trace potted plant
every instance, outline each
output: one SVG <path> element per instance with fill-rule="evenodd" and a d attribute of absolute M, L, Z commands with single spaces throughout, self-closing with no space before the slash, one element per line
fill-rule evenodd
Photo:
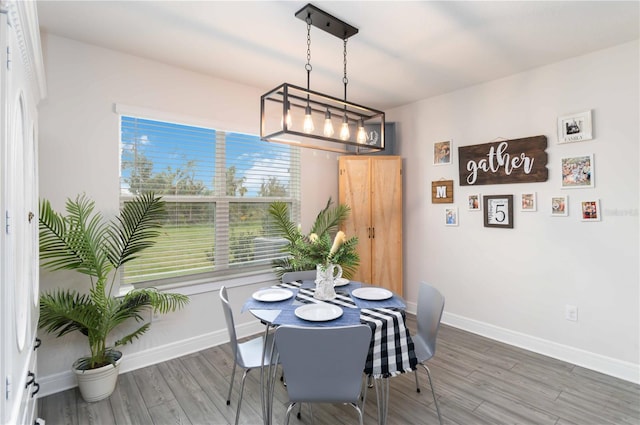
<path fill-rule="evenodd" d="M 344 232 L 337 232 L 338 226 L 347 218 L 351 207 L 340 203 L 333 208 L 331 197 L 325 206 L 318 214 L 308 235 L 301 232 L 301 228 L 291 221 L 287 203 L 277 201 L 270 204 L 269 213 L 274 219 L 282 237 L 289 242 L 283 248 L 283 252 L 289 252 L 289 256 L 271 261 L 277 277 L 281 277 L 285 272 L 294 271 L 315 270 L 318 264 L 330 262 L 341 265 L 344 278 L 351 278 L 359 266 L 359 257 L 356 250 L 358 241 L 357 237 L 346 238 Z"/>
<path fill-rule="evenodd" d="M 118 298 L 113 292 L 117 271 L 125 264 L 135 258 L 143 250 L 153 245 L 164 216 L 164 201 L 152 194 L 142 194 L 125 203 L 117 219 L 106 222 L 100 213 L 94 213 L 95 204 L 84 195 L 77 196 L 75 200 L 68 199 L 66 203 L 66 216 L 54 211 L 49 201 L 43 200 L 40 204 L 39 229 L 41 266 L 50 270 L 74 270 L 89 277 L 88 291 L 79 291 L 75 289 L 57 289 L 40 295 L 40 312 L 39 327 L 59 337 L 77 330 L 88 338 L 90 354 L 75 361 L 72 367 L 77 375 L 80 392 L 86 401 L 97 401 L 108 397 L 115 388 L 122 353 L 116 349 L 138 338 L 149 329 L 150 323 L 144 319 L 143 314 L 151 309 L 155 312 L 164 313 L 183 307 L 189 300 L 186 295 L 160 292 L 153 288 L 135 289 Z M 115 329 L 131 319 L 143 325 L 114 341 L 111 336 Z"/>

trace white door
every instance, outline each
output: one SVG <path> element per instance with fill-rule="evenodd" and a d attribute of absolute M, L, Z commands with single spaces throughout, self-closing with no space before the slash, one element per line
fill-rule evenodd
<path fill-rule="evenodd" d="M 36 335 L 38 312 L 37 196 L 36 151 L 35 133 L 37 112 L 35 107 L 36 101 L 30 83 L 33 72 L 24 56 L 24 24 L 20 21 L 25 11 L 14 2 L 1 2 L 2 10 L 0 17 L 0 46 L 1 50 L 0 75 L 0 220 L 0 290 L 1 301 L 0 326 L 2 336 L 0 344 L 3 397 L 0 406 L 0 422 L 11 424 L 33 424 L 36 405 L 34 393 L 38 389 L 36 367 Z"/>

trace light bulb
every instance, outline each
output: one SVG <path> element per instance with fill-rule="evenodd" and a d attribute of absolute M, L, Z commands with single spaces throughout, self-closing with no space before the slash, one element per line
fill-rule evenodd
<path fill-rule="evenodd" d="M 344 140 L 345 141 L 349 139 L 350 138 L 350 134 L 347 116 L 345 115 L 343 119 L 343 122 L 341 126 L 340 135 L 340 139 Z"/>
<path fill-rule="evenodd" d="M 305 115 L 303 127 L 303 131 L 308 134 L 313 133 L 315 127 L 313 121 L 311 113 L 311 109 L 308 105 L 305 109 Z"/>
<path fill-rule="evenodd" d="M 290 109 L 290 105 L 288 101 L 287 104 L 287 108 L 285 117 L 286 121 L 287 130 L 290 130 L 292 127 L 292 119 Z M 284 128 L 283 124 L 283 119 L 281 119 L 280 123 L 280 127 L 283 128 Z"/>
<path fill-rule="evenodd" d="M 292 118 L 290 110 L 287 111 L 286 120 L 287 128 L 289 131 L 292 127 Z"/>
<path fill-rule="evenodd" d="M 356 139 L 359 144 L 366 144 L 367 140 L 364 124 L 362 118 L 359 122 L 359 126 Z"/>
<path fill-rule="evenodd" d="M 334 130 L 331 119 L 331 114 L 329 110 L 327 109 L 325 113 L 325 115 L 324 128 L 323 133 L 325 137 L 332 137 L 334 134 Z"/>

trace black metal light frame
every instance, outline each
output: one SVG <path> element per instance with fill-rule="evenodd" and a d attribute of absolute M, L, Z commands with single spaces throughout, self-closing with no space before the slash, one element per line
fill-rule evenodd
<path fill-rule="evenodd" d="M 284 83 L 262 95 L 260 103 L 261 123 L 261 139 L 269 142 L 280 143 L 309 148 L 348 154 L 365 154 L 384 150 L 385 112 L 350 102 L 346 98 L 346 74 L 345 76 L 345 98 L 341 99 L 288 83 Z M 351 36 L 357 34 L 358 29 L 309 4 L 295 13 L 295 16 L 345 41 Z M 335 135 L 329 136 L 324 134 L 322 123 L 327 119 L 331 120 L 334 129 L 339 129 L 345 117 L 350 129 L 350 137 L 346 139 L 340 138 L 339 131 L 335 131 Z M 304 116 L 309 107 L 316 118 L 315 129 L 311 132 L 303 131 Z M 368 131 L 366 141 L 362 138 L 358 141 L 357 135 L 359 127 L 363 127 Z M 290 126 L 285 118 L 289 114 L 294 124 Z M 372 137 L 375 132 L 378 137 Z"/>

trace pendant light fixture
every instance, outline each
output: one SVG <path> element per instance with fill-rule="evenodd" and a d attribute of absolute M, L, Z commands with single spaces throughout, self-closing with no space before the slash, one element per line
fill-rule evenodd
<path fill-rule="evenodd" d="M 282 143 L 322 150 L 352 154 L 362 154 L 384 150 L 385 112 L 347 101 L 347 39 L 358 33 L 358 29 L 308 3 L 294 15 L 307 23 L 307 61 L 305 68 L 307 75 L 307 88 L 284 83 L 261 96 L 261 138 L 267 142 Z M 322 29 L 343 41 L 344 68 L 343 73 L 344 99 L 338 98 L 311 90 L 310 85 L 311 67 L 311 26 Z M 367 131 L 377 133 L 381 137 L 373 138 L 367 137 Z"/>

